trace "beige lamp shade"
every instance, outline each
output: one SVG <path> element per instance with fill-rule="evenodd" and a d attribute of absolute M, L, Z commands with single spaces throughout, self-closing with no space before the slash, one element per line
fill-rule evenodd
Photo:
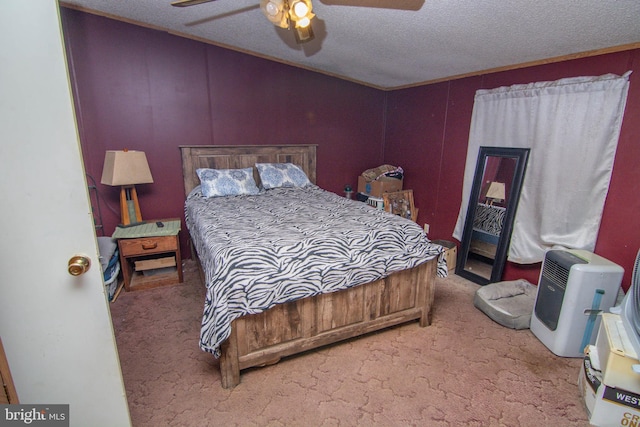
<path fill-rule="evenodd" d="M 141 151 L 129 151 L 125 150 L 121 151 L 110 150 L 106 152 L 101 183 L 113 186 L 122 186 L 149 183 L 153 183 L 153 179 L 148 164 L 145 153 Z"/>
<path fill-rule="evenodd" d="M 486 198 L 494 199 L 499 200 L 505 200 L 505 184 L 498 182 L 491 182 L 488 190 L 487 191 Z"/>

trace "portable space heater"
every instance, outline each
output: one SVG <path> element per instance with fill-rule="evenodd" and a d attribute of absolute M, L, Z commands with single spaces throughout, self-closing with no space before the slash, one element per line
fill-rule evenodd
<path fill-rule="evenodd" d="M 533 334 L 556 355 L 566 357 L 583 357 L 584 347 L 594 343 L 600 320 L 598 313 L 609 310 L 615 303 L 624 272 L 622 267 L 595 254 L 582 250 L 551 250 L 546 253 L 541 272 L 530 328 Z"/>

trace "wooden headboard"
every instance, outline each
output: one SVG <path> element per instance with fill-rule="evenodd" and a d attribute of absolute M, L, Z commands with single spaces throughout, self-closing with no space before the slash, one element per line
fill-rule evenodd
<path fill-rule="evenodd" d="M 182 162 L 185 196 L 200 183 L 196 170 L 200 168 L 223 169 L 234 169 L 254 167 L 254 177 L 258 185 L 260 184 L 259 177 L 255 168 L 255 163 L 293 163 L 302 168 L 312 183 L 316 183 L 316 145 L 246 145 L 242 146 L 204 145 L 197 146 L 180 146 Z"/>

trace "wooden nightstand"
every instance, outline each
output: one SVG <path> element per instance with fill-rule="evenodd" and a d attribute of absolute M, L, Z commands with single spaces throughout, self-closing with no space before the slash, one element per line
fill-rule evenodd
<path fill-rule="evenodd" d="M 161 220 L 165 227 L 157 227 L 156 221 L 149 221 L 143 226 L 131 227 L 127 229 L 118 228 L 113 236 L 118 242 L 120 262 L 124 280 L 124 287 L 127 291 L 147 289 L 159 286 L 182 283 L 183 278 L 179 238 L 180 224 L 180 219 Z"/>

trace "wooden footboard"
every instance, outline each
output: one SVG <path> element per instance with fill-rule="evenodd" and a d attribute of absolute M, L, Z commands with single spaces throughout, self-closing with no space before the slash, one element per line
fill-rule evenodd
<path fill-rule="evenodd" d="M 231 335 L 221 346 L 220 368 L 223 388 L 231 388 L 240 383 L 240 370 L 276 363 L 280 358 L 417 319 L 422 327 L 431 324 L 431 309 L 434 297 L 437 259 L 433 259 L 415 268 L 395 273 L 384 279 L 345 290 L 304 299 L 276 306 L 263 313 L 241 317 L 233 322 Z"/>

